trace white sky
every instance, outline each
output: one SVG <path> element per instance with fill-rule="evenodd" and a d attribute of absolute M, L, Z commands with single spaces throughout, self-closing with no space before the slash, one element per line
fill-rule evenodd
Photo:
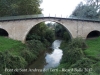
<path fill-rule="evenodd" d="M 68 17 L 70 14 L 71 16 L 72 10 L 73 12 L 76 7 L 82 0 L 43 0 L 43 2 L 40 7 L 44 10 L 42 12 L 45 16 L 49 16 L 50 13 L 50 16 L 55 16 L 56 15 L 58 17 L 62 17 L 60 16 L 64 17 Z"/>

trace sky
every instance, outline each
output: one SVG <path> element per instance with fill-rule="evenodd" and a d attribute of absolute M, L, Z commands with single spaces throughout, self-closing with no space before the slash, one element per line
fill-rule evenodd
<path fill-rule="evenodd" d="M 41 12 L 45 15 L 43 16 L 50 16 L 48 15 L 52 16 L 61 17 L 66 17 L 70 16 L 72 12 L 73 12 L 76 7 L 82 0 L 43 0 L 43 1 L 40 7 L 44 10 Z"/>

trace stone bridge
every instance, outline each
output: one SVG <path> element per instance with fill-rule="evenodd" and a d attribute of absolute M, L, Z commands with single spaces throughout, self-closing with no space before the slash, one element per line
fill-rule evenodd
<path fill-rule="evenodd" d="M 22 41 L 24 43 L 26 40 L 26 38 L 30 30 L 36 25 L 41 22 L 50 21 L 59 23 L 65 27 L 69 33 L 72 38 L 81 37 L 84 39 L 85 39 L 89 36 L 88 35 L 92 36 L 90 35 L 99 36 L 100 36 L 100 21 L 93 20 L 79 19 L 66 18 L 54 17 L 36 17 L 34 18 L 30 16 L 28 17 L 21 16 L 23 17 L 19 18 L 19 16 L 14 16 L 13 18 L 9 17 L 1 17 L 0 20 L 0 29 L 2 29 L 6 31 L 8 35 L 8 37 L 13 39 L 16 40 Z"/>

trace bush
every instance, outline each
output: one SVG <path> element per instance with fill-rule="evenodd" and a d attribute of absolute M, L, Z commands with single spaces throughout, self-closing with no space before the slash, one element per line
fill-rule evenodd
<path fill-rule="evenodd" d="M 71 42 L 70 41 L 68 47 L 73 48 L 71 47 L 76 48 L 81 48 L 83 50 L 87 48 L 87 45 L 85 41 L 81 38 L 74 38 L 76 39 L 72 39 Z"/>
<path fill-rule="evenodd" d="M 49 40 L 47 41 L 51 43 L 55 40 L 55 35 L 53 31 L 49 29 L 47 31 L 46 29 L 45 39 Z"/>
<path fill-rule="evenodd" d="M 93 67 L 93 69 L 96 74 L 100 75 L 100 62 L 96 63 Z"/>
<path fill-rule="evenodd" d="M 44 44 L 40 41 L 38 40 L 29 40 L 31 41 L 27 41 L 27 45 L 28 47 L 32 52 L 33 53 L 37 55 L 41 52 L 45 50 Z"/>
<path fill-rule="evenodd" d="M 82 49 L 80 48 L 70 48 L 72 49 L 67 49 L 66 52 L 65 51 L 62 59 L 63 64 L 64 63 L 68 63 L 72 64 L 75 63 L 75 62 L 83 57 Z"/>
<path fill-rule="evenodd" d="M 26 40 L 32 40 L 32 39 L 36 40 L 40 40 L 41 38 L 41 37 L 34 33 L 32 35 L 30 34 L 28 35 Z"/>
<path fill-rule="evenodd" d="M 34 54 L 28 49 L 23 50 L 21 52 L 21 56 L 29 63 L 30 63 L 37 58 L 36 54 Z"/>
<path fill-rule="evenodd" d="M 87 68 L 91 68 L 93 66 L 91 66 L 95 61 L 92 60 L 88 58 L 82 58 L 82 59 L 77 61 L 77 62 L 72 65 L 71 64 L 71 68 L 77 68 L 75 67 L 79 68 L 83 68 L 81 69 Z"/>
<path fill-rule="evenodd" d="M 65 46 L 67 47 L 60 47 L 64 49 L 62 49 L 64 53 L 63 55 L 62 62 L 62 63 L 66 62 L 64 63 L 69 62 L 72 64 L 75 63 L 75 62 L 83 57 L 84 57 L 84 55 L 82 49 L 84 49 L 87 47 L 86 43 L 85 42 L 85 41 L 80 38 L 74 38 L 76 39 L 72 39 L 72 40 L 68 42 L 68 44 L 65 44 L 65 42 L 63 42 L 64 44 L 64 46 L 67 45 Z M 84 47 L 85 47 L 85 48 L 84 48 Z"/>
<path fill-rule="evenodd" d="M 1 66 L 0 67 L 0 73 L 4 75 L 12 75 L 12 72 L 5 72 L 5 68 L 11 69 L 22 68 L 26 68 L 24 67 L 28 64 L 27 63 L 24 59 L 23 57 L 14 55 L 12 54 L 8 51 L 4 52 L 0 52 L 0 65 L 3 65 Z"/>
<path fill-rule="evenodd" d="M 77 61 L 76 63 L 72 64 L 70 68 L 75 68 L 79 69 L 79 67 L 82 71 L 81 70 L 80 75 L 89 75 L 87 74 L 93 71 L 93 70 L 92 66 L 95 61 L 92 60 L 88 58 L 82 58 L 82 59 Z M 77 73 L 76 71 L 75 73 Z"/>
<path fill-rule="evenodd" d="M 51 43 L 47 41 L 49 40 L 45 39 L 44 39 L 43 43 L 46 48 L 47 48 L 51 46 Z"/>
<path fill-rule="evenodd" d="M 71 38 L 68 32 L 66 31 L 65 33 L 64 31 L 63 38 L 66 42 L 70 40 Z"/>

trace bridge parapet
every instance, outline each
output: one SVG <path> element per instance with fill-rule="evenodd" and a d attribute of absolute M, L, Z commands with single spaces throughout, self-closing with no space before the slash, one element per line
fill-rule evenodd
<path fill-rule="evenodd" d="M 87 19 L 79 18 L 73 17 L 75 18 L 71 17 L 67 17 L 67 18 L 62 17 L 58 17 L 54 16 L 55 17 L 48 15 L 50 16 L 46 16 L 39 14 L 41 15 L 28 15 L 18 16 L 4 17 L 0 17 L 0 28 L 3 29 L 8 32 L 8 37 L 13 38 L 11 39 L 19 40 L 23 42 L 25 42 L 27 35 L 32 28 L 39 23 L 47 21 L 51 21 L 56 22 L 61 24 L 67 29 L 69 33 L 72 37 L 72 38 L 81 37 L 85 39 L 90 32 L 95 31 L 99 31 L 100 33 L 100 20 Z"/>
<path fill-rule="evenodd" d="M 48 18 L 61 19 L 73 20 L 86 21 L 96 22 L 100 22 L 100 19 L 95 19 L 97 18 L 93 19 L 86 18 L 76 17 L 62 17 L 62 14 L 61 17 L 56 17 L 56 14 L 55 16 L 51 16 L 50 14 L 47 16 L 42 15 L 44 14 L 38 14 L 36 15 L 26 15 L 14 16 L 0 17 L 0 21 L 2 22 L 3 21 L 9 21 L 20 20 L 33 19 L 42 19 L 40 18 L 44 19 L 42 18 Z"/>

